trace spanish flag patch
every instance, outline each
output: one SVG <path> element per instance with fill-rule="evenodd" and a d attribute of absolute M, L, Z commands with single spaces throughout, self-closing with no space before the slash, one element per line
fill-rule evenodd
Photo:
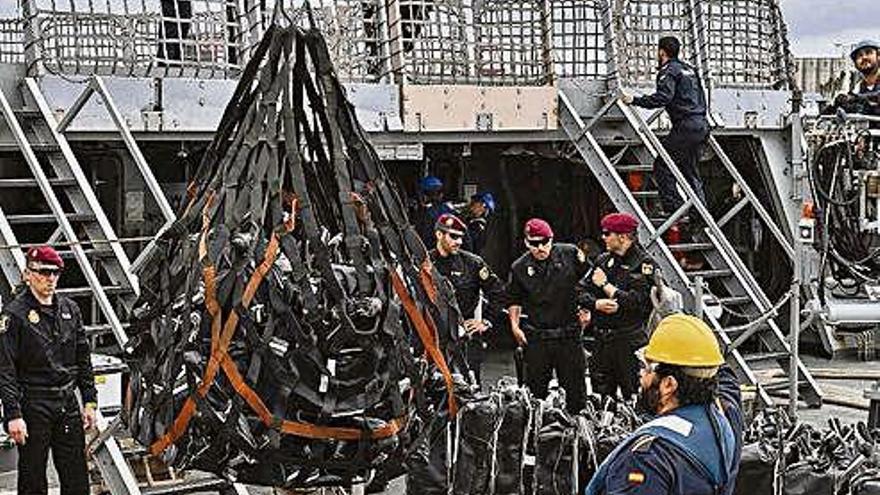
<path fill-rule="evenodd" d="M 628 474 L 628 482 L 635 484 L 642 484 L 645 480 L 645 475 L 640 472 L 635 471 Z"/>

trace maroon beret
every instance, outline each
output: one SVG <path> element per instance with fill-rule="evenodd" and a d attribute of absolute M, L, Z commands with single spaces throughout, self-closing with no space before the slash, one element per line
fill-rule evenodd
<path fill-rule="evenodd" d="M 603 231 L 622 234 L 627 234 L 635 232 L 638 225 L 638 220 L 631 214 L 623 212 L 624 213 L 611 213 L 602 218 L 601 223 L 601 227 Z"/>
<path fill-rule="evenodd" d="M 532 218 L 525 223 L 525 236 L 528 238 L 551 238 L 555 236 L 550 225 L 544 220 L 537 218 Z"/>
<path fill-rule="evenodd" d="M 40 246 L 38 247 L 33 247 L 28 250 L 26 256 L 28 262 L 41 263 L 53 265 L 64 269 L 64 261 L 56 250 L 49 246 Z"/>
<path fill-rule="evenodd" d="M 435 225 L 435 230 L 453 234 L 464 235 L 467 229 L 467 225 L 459 218 L 453 214 L 445 213 L 439 217 Z"/>

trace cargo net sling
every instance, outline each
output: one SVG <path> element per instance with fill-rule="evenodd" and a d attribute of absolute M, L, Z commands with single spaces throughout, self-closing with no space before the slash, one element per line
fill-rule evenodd
<path fill-rule="evenodd" d="M 133 436 L 174 467 L 204 469 L 246 483 L 291 487 L 343 484 L 398 461 L 418 428 L 440 409 L 454 417 L 457 410 L 450 360 L 440 349 L 452 349 L 458 323 L 453 294 L 435 281 L 439 277 L 406 217 L 402 203 L 365 136 L 335 74 L 322 36 L 317 31 L 273 25 L 255 50 L 188 191 L 189 201 L 175 224 L 159 238 L 157 254 L 140 274 L 144 292 L 134 311 L 128 420 Z M 425 389 L 440 390 L 430 400 L 423 395 Z"/>

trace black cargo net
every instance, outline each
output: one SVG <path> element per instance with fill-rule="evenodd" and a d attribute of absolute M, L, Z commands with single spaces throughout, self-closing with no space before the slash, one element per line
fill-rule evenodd
<path fill-rule="evenodd" d="M 174 225 L 161 238 L 157 257 L 140 273 L 143 292 L 132 327 L 131 390 L 128 417 L 133 436 L 176 467 L 203 469 L 245 482 L 282 486 L 336 485 L 365 474 L 404 451 L 414 425 L 425 423 L 428 412 L 422 392 L 425 382 L 440 383 L 436 409 L 457 412 L 449 356 L 456 354 L 458 319 L 452 295 L 429 262 L 426 250 L 409 224 L 400 199 L 358 122 L 331 65 L 325 41 L 317 31 L 271 26 L 247 66 L 189 190 L 189 202 Z"/>

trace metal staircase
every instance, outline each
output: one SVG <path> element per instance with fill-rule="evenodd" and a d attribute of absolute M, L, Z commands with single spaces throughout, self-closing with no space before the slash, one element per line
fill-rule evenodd
<path fill-rule="evenodd" d="M 3 244 L 0 255 L 4 275 L 12 288 L 18 285 L 25 262 L 22 248 L 28 244 L 62 244 L 67 248 L 58 250 L 63 257 L 74 259 L 86 286 L 59 288 L 58 293 L 76 298 L 91 297 L 103 316 L 103 323 L 113 334 L 120 348 L 125 350 L 128 339 L 111 295 L 118 294 L 119 304 L 132 303 L 138 294 L 137 280 L 132 274 L 129 260 L 78 161 L 64 136 L 59 132 L 53 115 L 35 80 L 26 78 L 21 89 L 23 106 L 14 109 L 8 96 L 0 90 L 0 110 L 6 125 L 13 136 L 30 173 L 23 172 L 17 177 L 0 179 L 0 240 Z M 121 493 L 140 494 L 138 487 L 113 435 L 103 435 L 92 454 L 107 483 L 126 488 Z M 39 189 L 44 201 L 34 201 L 28 197 L 27 190 Z M 56 227 L 48 238 L 39 237 L 47 225 Z M 99 429 L 106 432 L 106 422 L 99 417 Z M 25 211 L 28 205 L 33 210 Z"/>
<path fill-rule="evenodd" d="M 20 88 L 22 105 L 15 109 L 9 96 L 0 91 L 0 110 L 6 125 L 12 134 L 29 171 L 22 170 L 19 176 L 0 179 L 0 234 L 5 247 L 2 251 L 3 272 L 12 288 L 18 284 L 20 271 L 24 268 L 24 258 L 20 246 L 49 243 L 64 246 L 59 251 L 63 258 L 73 259 L 80 273 L 69 278 L 81 280 L 82 285 L 59 288 L 58 293 L 74 298 L 92 298 L 102 317 L 99 321 L 93 314 L 93 323 L 106 328 L 112 332 L 120 348 L 125 349 L 128 339 L 118 312 L 119 306 L 133 303 L 139 292 L 137 281 L 131 270 L 131 265 L 90 183 L 65 137 L 58 131 L 55 119 L 35 80 L 28 77 Z M 34 201 L 27 192 L 36 189 L 42 196 L 42 201 Z M 55 229 L 45 238 L 46 227 Z"/>
<path fill-rule="evenodd" d="M 560 91 L 560 124 L 618 210 L 633 213 L 640 221 L 640 236 L 645 246 L 661 267 L 668 282 L 694 303 L 695 294 L 702 294 L 704 281 L 708 282 L 709 290 L 699 303 L 706 301 L 746 320 L 744 324 L 726 326 L 708 310 L 704 316 L 730 350 L 731 363 L 743 379 L 757 388 L 758 395 L 765 404 L 772 404 L 771 393 L 789 389 L 789 379 L 773 382 L 761 381 L 752 368 L 777 365 L 788 374 L 792 358 L 797 360 L 799 392 L 808 405 L 818 407 L 822 401 L 819 386 L 799 359 L 793 356 L 788 343 L 776 322 L 777 311 L 784 301 L 773 305 L 721 229 L 748 205 L 759 215 L 789 257 L 793 256 L 793 248 L 713 136 L 709 138 L 709 144 L 741 192 L 739 201 L 720 218 L 714 218 L 698 198 L 649 125 L 641 115 L 615 98 L 604 105 L 589 121 L 585 121 L 564 91 Z M 658 200 L 658 191 L 649 189 L 630 190 L 625 175 L 632 173 L 650 174 L 654 160 L 659 157 L 668 165 L 676 180 L 685 204 L 669 217 L 651 218 L 649 205 Z M 690 220 L 692 240 L 669 246 L 663 236 L 686 214 Z M 682 253 L 701 259 L 702 264 L 685 269 L 678 259 Z M 596 130 L 614 129 L 614 137 L 597 137 Z"/>
<path fill-rule="evenodd" d="M 121 134 L 168 225 L 174 220 L 174 215 L 137 145 L 99 77 L 94 77 L 61 122 L 57 121 L 35 79 L 26 78 L 20 88 L 20 95 L 0 92 L 0 113 L 17 146 L 2 151 L 18 151 L 24 162 L 18 171 L 13 171 L 15 160 L 8 160 L 0 184 L 0 268 L 10 287 L 18 286 L 26 262 L 23 249 L 31 245 L 53 244 L 67 261 L 74 260 L 61 282 L 73 279 L 81 283 L 58 288 L 58 293 L 81 300 L 90 299 L 93 308 L 92 325 L 86 325 L 86 333 L 95 334 L 111 331 L 121 351 L 126 352 L 128 339 L 120 310 L 129 309 L 138 296 L 139 289 L 132 265 L 99 201 L 91 184 L 63 133 L 92 94 L 100 94 L 111 117 Z M 141 489 L 114 435 L 119 433 L 119 420 L 109 423 L 99 413 L 99 437 L 90 444 L 89 451 L 105 482 L 113 494 L 140 495 Z M 191 489 L 179 483 L 164 489 L 163 494 Z M 151 242 L 138 259 L 144 259 L 155 244 Z M 236 493 L 246 493 L 239 484 L 234 487 Z M 41 198 L 29 193 L 38 189 Z"/>

